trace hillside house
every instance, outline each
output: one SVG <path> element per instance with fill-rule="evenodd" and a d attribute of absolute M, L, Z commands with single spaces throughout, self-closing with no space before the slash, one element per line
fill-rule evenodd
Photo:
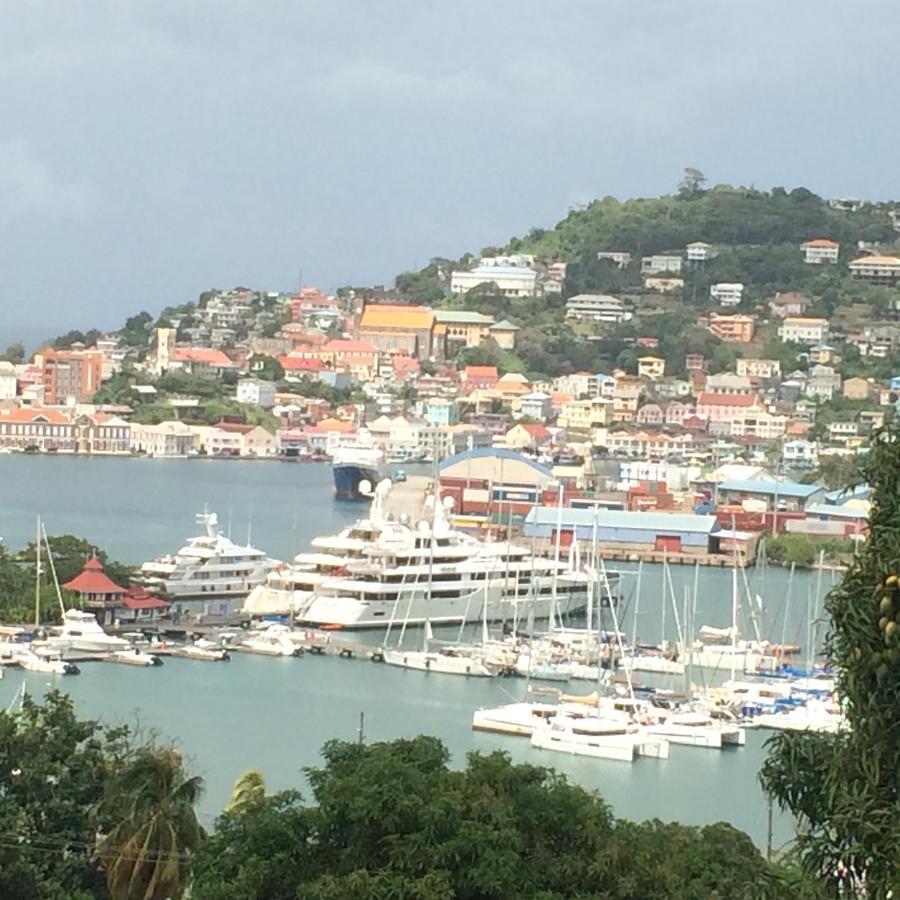
<path fill-rule="evenodd" d="M 711 245 L 705 242 L 699 241 L 686 244 L 685 255 L 688 262 L 705 262 L 712 258 L 713 254 Z"/>
<path fill-rule="evenodd" d="M 778 330 L 779 339 L 785 343 L 789 342 L 813 345 L 822 343 L 827 339 L 829 328 L 829 323 L 827 319 L 819 317 L 801 317 L 787 316 Z"/>
<path fill-rule="evenodd" d="M 900 258 L 891 256 L 863 256 L 849 262 L 849 270 L 854 277 L 874 284 L 895 285 L 900 279 Z"/>
<path fill-rule="evenodd" d="M 740 304 L 743 297 L 744 285 L 741 283 L 735 283 L 719 282 L 711 285 L 709 289 L 710 298 L 718 302 L 721 307 L 734 307 Z"/>
<path fill-rule="evenodd" d="M 631 263 L 632 257 L 631 253 L 624 251 L 599 251 L 597 254 L 598 261 L 607 260 L 614 264 L 617 268 L 622 269 L 626 268 Z"/>
<path fill-rule="evenodd" d="M 641 264 L 641 274 L 654 276 L 664 274 L 680 274 L 683 266 L 683 260 L 680 255 L 670 254 L 655 254 L 648 256 L 642 257 Z"/>
<path fill-rule="evenodd" d="M 809 264 L 838 263 L 840 244 L 830 239 L 818 238 L 804 242 L 801 246 L 804 256 L 804 262 Z"/>
<path fill-rule="evenodd" d="M 626 308 L 624 302 L 620 299 L 606 294 L 579 294 L 569 298 L 566 304 L 566 319 L 583 320 L 613 324 L 619 324 L 630 319 L 633 315 Z"/>
<path fill-rule="evenodd" d="M 809 299 L 802 294 L 797 292 L 784 292 L 782 293 L 776 293 L 774 298 L 769 303 L 769 307 L 772 314 L 778 318 L 794 317 L 803 316 L 809 304 Z"/>
<path fill-rule="evenodd" d="M 755 321 L 752 316 L 744 315 L 727 315 L 714 313 L 709 316 L 708 327 L 710 333 L 722 340 L 727 342 L 748 343 L 752 341 L 755 329 Z"/>
<path fill-rule="evenodd" d="M 653 380 L 663 377 L 665 370 L 665 359 L 654 356 L 643 356 L 638 358 L 638 376 L 642 378 L 647 378 Z"/>
<path fill-rule="evenodd" d="M 872 384 L 869 380 L 861 377 L 852 377 L 843 382 L 842 393 L 846 399 L 855 400 L 868 400 L 871 390 Z"/>
<path fill-rule="evenodd" d="M 782 371 L 780 361 L 770 359 L 738 358 L 736 362 L 736 375 L 767 380 L 780 378 Z"/>

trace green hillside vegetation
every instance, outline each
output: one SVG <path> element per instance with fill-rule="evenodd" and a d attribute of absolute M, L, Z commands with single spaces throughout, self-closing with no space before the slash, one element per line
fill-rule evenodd
<path fill-rule="evenodd" d="M 697 316 L 718 309 L 709 296 L 709 286 L 716 282 L 744 282 L 744 300 L 735 312 L 758 312 L 763 338 L 752 346 L 756 354 L 775 336 L 775 327 L 765 328 L 766 302 L 778 291 L 801 291 L 811 300 L 809 315 L 837 316 L 836 324 L 849 328 L 893 319 L 900 290 L 863 284 L 851 278 L 846 264 L 858 254 L 857 241 L 879 242 L 882 252 L 895 252 L 900 239 L 889 218 L 894 203 L 867 204 L 855 212 L 832 209 L 826 201 L 804 188 L 760 190 L 719 185 L 707 190 L 694 187 L 669 196 L 621 201 L 609 196 L 572 211 L 552 229 L 535 229 L 500 246 L 482 248 L 481 255 L 528 253 L 537 256 L 542 264 L 558 259 L 569 264 L 563 295 L 521 300 L 499 297 L 485 284 L 461 296 L 448 296 L 451 271 L 476 265 L 478 257 L 468 254 L 457 260 L 436 258 L 420 271 L 403 273 L 396 278 L 397 288 L 412 301 L 491 313 L 521 326 L 516 357 L 503 360 L 506 370 L 553 376 L 583 369 L 602 372 L 616 365 L 634 367 L 633 340 L 639 335 L 661 338 L 659 354 L 665 357 L 669 374 L 682 373 L 684 352 L 700 352 L 712 360 L 712 372 L 729 367 L 742 349 L 724 344 L 696 324 Z M 644 291 L 640 274 L 641 256 L 665 251 L 681 253 L 687 244 L 699 240 L 713 245 L 715 256 L 710 261 L 683 265 L 684 293 L 665 297 Z M 611 293 L 635 305 L 634 320 L 616 328 L 564 321 L 565 299 L 583 292 Z M 818 236 L 841 242 L 840 262 L 835 265 L 806 265 L 799 245 Z M 854 347 L 844 354 L 854 373 L 883 377 L 900 367 L 900 359 L 861 361 Z M 630 251 L 633 262 L 622 271 L 609 261 L 596 259 L 599 251 Z M 796 368 L 796 349 L 768 347 Z"/>

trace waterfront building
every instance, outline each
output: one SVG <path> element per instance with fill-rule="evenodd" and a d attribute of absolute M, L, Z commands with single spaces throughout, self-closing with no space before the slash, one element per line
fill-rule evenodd
<path fill-rule="evenodd" d="M 112 581 L 105 573 L 102 565 L 96 556 L 92 556 L 85 564 L 81 572 L 69 581 L 62 585 L 64 589 L 77 593 L 81 607 L 93 613 L 101 626 L 114 626 L 116 622 L 116 609 L 121 606 L 126 594 L 126 589 Z"/>
<path fill-rule="evenodd" d="M 31 450 L 41 452 L 52 452 L 75 453 L 75 437 L 73 424 L 69 416 L 59 410 L 36 407 L 21 408 L 11 407 L 0 407 L 0 447 L 16 450 Z"/>
<path fill-rule="evenodd" d="M 720 552 L 719 541 L 723 532 L 715 516 L 615 510 L 599 508 L 558 508 L 546 506 L 536 506 L 526 516 L 523 526 L 523 536 L 555 541 L 558 529 L 561 544 L 568 545 L 574 541 L 593 542 L 595 533 L 599 549 L 619 551 L 651 551 L 700 555 Z"/>
<path fill-rule="evenodd" d="M 501 448 L 483 448 L 460 453 L 443 461 L 438 469 L 442 497 L 452 497 L 454 513 L 485 515 L 496 514 L 501 517 L 509 514 L 524 515 L 535 503 L 551 503 L 557 494 L 558 484 L 550 468 L 520 453 Z"/>
<path fill-rule="evenodd" d="M 131 450 L 156 458 L 182 458 L 195 454 L 199 448 L 199 437 L 192 428 L 179 421 L 168 421 L 153 425 L 131 424 Z"/>
<path fill-rule="evenodd" d="M 479 265 L 471 271 L 457 270 L 452 273 L 450 289 L 452 294 L 462 294 L 482 285 L 492 286 L 491 291 L 509 298 L 533 298 L 537 292 L 537 272 L 524 266 Z"/>
<path fill-rule="evenodd" d="M 804 256 L 804 263 L 811 264 L 837 263 L 838 261 L 840 246 L 838 242 L 828 239 L 819 238 L 805 241 L 801 246 Z"/>
<path fill-rule="evenodd" d="M 42 369 L 42 382 L 44 389 L 44 402 L 50 406 L 84 402 L 90 400 L 99 388 L 102 382 L 103 354 L 96 350 L 55 350 L 47 347 L 37 355 Z"/>

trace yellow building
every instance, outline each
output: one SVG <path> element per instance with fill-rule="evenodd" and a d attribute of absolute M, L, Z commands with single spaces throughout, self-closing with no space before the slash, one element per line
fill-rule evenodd
<path fill-rule="evenodd" d="M 427 359 L 433 354 L 433 335 L 435 320 L 435 313 L 430 307 L 412 305 L 370 304 L 363 309 L 358 331 L 358 337 L 372 344 L 378 350 L 384 352 L 401 352 L 420 359 Z"/>
<path fill-rule="evenodd" d="M 449 310 L 437 309 L 435 313 L 434 338 L 435 350 L 449 356 L 461 349 L 479 346 L 490 334 L 490 329 L 494 322 L 494 317 L 477 312 L 462 310 Z"/>
<path fill-rule="evenodd" d="M 612 423 L 613 419 L 613 401 L 597 398 L 581 400 L 573 400 L 563 403 L 556 423 L 567 431 L 585 433 Z"/>

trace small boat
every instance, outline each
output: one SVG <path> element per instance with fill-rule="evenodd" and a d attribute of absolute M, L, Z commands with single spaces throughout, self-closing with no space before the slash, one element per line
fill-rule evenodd
<path fill-rule="evenodd" d="M 646 756 L 654 758 L 669 758 L 669 745 L 667 740 L 649 734 L 646 730 L 623 719 L 586 716 L 556 715 L 546 723 L 535 729 L 531 737 L 532 746 L 571 754 L 632 763 L 637 756 Z"/>
<path fill-rule="evenodd" d="M 301 655 L 302 651 L 291 639 L 285 626 L 271 626 L 260 632 L 254 632 L 247 636 L 240 644 L 236 645 L 234 649 L 244 652 L 264 655 L 286 657 L 295 657 Z"/>
<path fill-rule="evenodd" d="M 702 711 L 680 711 L 676 710 L 655 724 L 650 725 L 647 729 L 649 733 L 665 739 L 671 743 L 696 747 L 721 749 L 725 746 L 743 746 L 746 741 L 745 731 L 738 723 L 715 718 Z"/>
<path fill-rule="evenodd" d="M 476 710 L 473 715 L 472 726 L 473 730 L 520 736 L 530 737 L 536 728 L 558 713 L 560 708 L 554 704 L 542 703 L 517 702 L 494 707 Z"/>
<path fill-rule="evenodd" d="M 73 608 L 65 611 L 62 626 L 46 639 L 45 645 L 66 654 L 76 653 L 105 654 L 130 649 L 129 642 L 121 638 L 107 634 L 99 624 L 94 614 Z"/>
<path fill-rule="evenodd" d="M 230 653 L 223 647 L 214 646 L 212 647 L 201 646 L 197 643 L 192 644 L 188 644 L 173 651 L 171 655 L 187 659 L 202 661 L 230 661 Z"/>
<path fill-rule="evenodd" d="M 81 673 L 79 667 L 73 663 L 65 661 L 57 654 L 39 654 L 29 649 L 16 654 L 18 665 L 25 670 L 31 672 L 58 675 L 76 675 Z"/>
<path fill-rule="evenodd" d="M 163 665 L 163 660 L 157 655 L 145 652 L 138 647 L 132 647 L 132 648 L 114 651 L 105 657 L 105 661 L 122 664 L 145 667 L 157 667 Z"/>

